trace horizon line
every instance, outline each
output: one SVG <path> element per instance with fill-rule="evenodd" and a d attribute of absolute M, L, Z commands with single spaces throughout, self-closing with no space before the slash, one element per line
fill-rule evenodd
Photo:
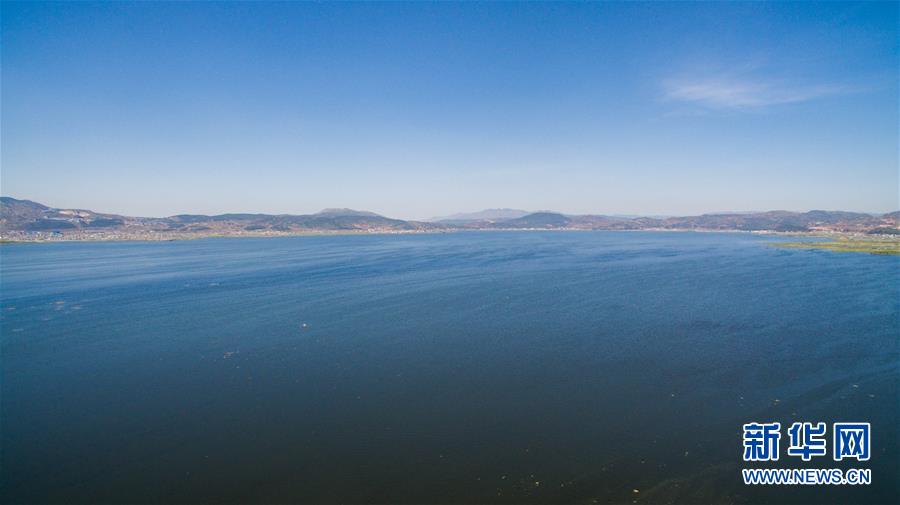
<path fill-rule="evenodd" d="M 525 212 L 529 215 L 540 213 L 549 213 L 567 216 L 591 216 L 633 218 L 653 218 L 660 219 L 676 217 L 685 217 L 719 215 L 740 215 L 782 212 L 800 214 L 819 211 L 824 212 L 844 212 L 880 216 L 900 212 L 900 206 L 895 210 L 883 212 L 860 211 L 856 210 L 815 208 L 804 210 L 790 210 L 783 208 L 776 208 L 765 210 L 735 210 L 707 211 L 699 213 L 660 213 L 644 214 L 629 212 L 568 212 L 545 209 L 535 210 L 529 210 L 510 207 L 490 207 L 472 211 L 457 212 L 447 216 L 436 216 L 426 219 L 404 218 L 395 217 L 370 210 L 345 207 L 326 207 L 315 212 L 308 213 L 241 211 L 231 211 L 211 214 L 191 212 L 183 212 L 161 216 L 142 215 L 111 212 L 82 207 L 58 207 L 46 204 L 27 198 L 18 198 L 7 195 L 0 195 L 1 198 L 38 204 L 52 209 L 63 210 L 78 210 L 87 211 L 97 214 L 107 214 L 128 217 L 159 219 L 188 215 L 215 217 L 230 214 L 247 214 L 277 216 L 296 216 L 313 215 L 335 210 L 342 210 L 372 213 L 386 218 L 417 222 L 438 222 L 444 220 L 453 220 L 448 218 L 455 214 L 470 214 L 494 210 L 509 210 Z"/>

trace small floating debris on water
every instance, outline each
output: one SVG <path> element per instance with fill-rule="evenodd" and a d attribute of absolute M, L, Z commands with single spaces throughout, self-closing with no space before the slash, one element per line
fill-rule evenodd
<path fill-rule="evenodd" d="M 853 384 L 852 387 L 855 388 L 859 388 L 859 385 L 857 384 Z"/>
<path fill-rule="evenodd" d="M 62 305 L 66 303 L 65 301 L 61 300 L 53 302 L 56 305 Z"/>
<path fill-rule="evenodd" d="M 636 494 L 640 492 L 639 489 L 633 489 L 632 492 Z"/>
<path fill-rule="evenodd" d="M 868 394 L 868 397 L 873 398 L 875 398 L 875 394 Z"/>
<path fill-rule="evenodd" d="M 213 282 L 208 284 L 210 285 L 208 286 L 218 286 L 221 284 L 217 282 Z"/>
<path fill-rule="evenodd" d="M 238 354 L 239 351 L 228 351 L 223 354 L 223 359 L 228 359 L 232 357 L 237 354 Z"/>
<path fill-rule="evenodd" d="M 301 325 L 301 329 L 308 329 L 308 324 L 306 323 L 302 323 Z"/>

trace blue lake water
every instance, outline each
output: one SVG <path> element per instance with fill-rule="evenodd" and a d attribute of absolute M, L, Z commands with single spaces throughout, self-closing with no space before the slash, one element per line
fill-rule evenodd
<path fill-rule="evenodd" d="M 619 232 L 474 232 L 453 234 L 222 239 L 153 243 L 70 243 L 0 246 L 0 331 L 2 358 L 2 463 L 0 501 L 7 503 L 313 502 L 682 503 L 900 503 L 900 257 L 772 248 L 774 238 L 743 234 Z M 741 481 L 741 425 L 748 421 L 871 421 L 873 458 L 866 463 L 813 462 L 805 466 L 872 468 L 873 485 L 852 487 L 745 487 Z"/>

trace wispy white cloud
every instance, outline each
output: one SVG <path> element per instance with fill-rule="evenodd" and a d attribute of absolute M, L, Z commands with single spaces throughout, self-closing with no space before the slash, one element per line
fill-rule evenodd
<path fill-rule="evenodd" d="M 690 103 L 707 108 L 731 110 L 755 110 L 785 104 L 804 102 L 831 96 L 849 93 L 853 91 L 849 86 L 829 84 L 798 84 L 781 81 L 747 77 L 717 76 L 707 77 L 670 78 L 663 82 L 664 99 Z"/>

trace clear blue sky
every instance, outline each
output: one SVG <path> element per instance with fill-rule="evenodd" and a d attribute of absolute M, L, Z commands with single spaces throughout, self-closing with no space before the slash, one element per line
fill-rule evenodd
<path fill-rule="evenodd" d="M 150 3 L 2 3 L 2 194 L 53 205 L 136 215 L 234 212 L 309 213 L 325 207 L 358 207 L 401 218 L 420 218 L 492 207 L 554 210 L 571 213 L 688 214 L 717 211 L 838 209 L 879 212 L 898 210 L 898 70 L 898 3 L 700 3 L 492 4 Z"/>

